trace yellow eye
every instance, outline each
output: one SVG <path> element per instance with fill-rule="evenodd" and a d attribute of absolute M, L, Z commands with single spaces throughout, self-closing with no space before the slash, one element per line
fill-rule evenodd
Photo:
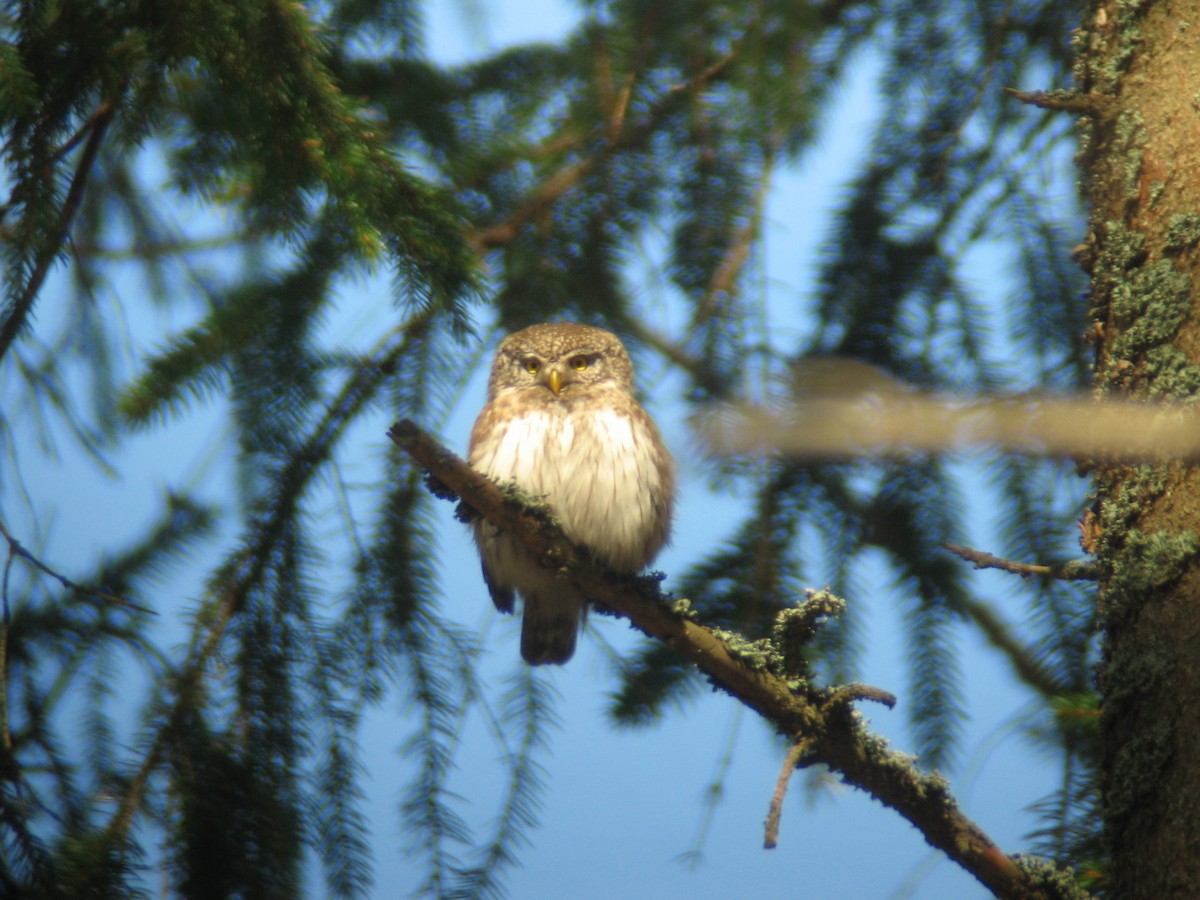
<path fill-rule="evenodd" d="M 587 369 L 589 365 L 589 361 L 587 357 L 583 356 L 574 356 L 569 361 L 569 365 L 577 371 L 582 371 Z"/>
<path fill-rule="evenodd" d="M 531 374 L 535 374 L 540 370 L 541 364 L 539 360 L 532 357 L 530 357 L 523 360 L 522 364 L 526 371 Z"/>

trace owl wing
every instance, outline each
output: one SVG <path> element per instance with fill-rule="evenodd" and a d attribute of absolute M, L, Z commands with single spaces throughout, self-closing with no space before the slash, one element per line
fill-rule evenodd
<path fill-rule="evenodd" d="M 496 584 L 491 575 L 485 562 L 482 566 L 483 577 L 494 605 L 502 613 L 511 614 L 514 610 L 514 590 L 510 587 L 502 587 Z"/>

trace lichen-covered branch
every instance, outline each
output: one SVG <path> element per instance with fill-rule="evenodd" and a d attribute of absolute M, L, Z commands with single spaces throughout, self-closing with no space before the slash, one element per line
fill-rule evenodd
<path fill-rule="evenodd" d="M 664 642 L 695 664 L 717 686 L 760 714 L 792 739 L 806 742 L 801 764 L 823 763 L 912 822 L 932 845 L 940 849 L 1001 898 L 1050 898 L 1087 896 L 1051 868 L 1009 858 L 961 811 L 942 776 L 920 772 L 911 758 L 890 748 L 885 740 L 869 732 L 851 703 L 858 699 L 890 700 L 886 693 L 855 684 L 849 691 L 817 686 L 781 671 L 780 651 L 772 641 L 737 645 L 730 635 L 719 635 L 689 619 L 680 600 L 671 605 L 662 595 L 656 578 L 619 576 L 596 565 L 564 537 L 545 512 L 479 474 L 409 420 L 395 424 L 388 435 L 436 479 L 439 496 L 459 498 L 470 510 L 509 532 L 546 565 L 554 566 L 593 600 L 626 618 L 647 634 Z M 809 602 L 826 599 L 826 592 L 814 592 Z"/>

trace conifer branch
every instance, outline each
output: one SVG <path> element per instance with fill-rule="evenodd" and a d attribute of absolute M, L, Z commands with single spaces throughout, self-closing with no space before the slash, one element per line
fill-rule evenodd
<path fill-rule="evenodd" d="M 722 312 L 724 298 L 735 294 L 737 282 L 758 241 L 777 154 L 782 141 L 782 130 L 776 130 L 763 141 L 764 156 L 758 176 L 758 182 L 749 199 L 745 216 L 739 217 L 732 224 L 729 242 L 719 262 L 714 268 L 703 296 L 696 308 L 689 331 L 695 331 L 703 321 Z"/>
<path fill-rule="evenodd" d="M 966 599 L 960 609 L 984 635 L 991 645 L 1002 653 L 1022 681 L 1047 698 L 1059 696 L 1065 688 L 1063 680 L 1027 645 L 1016 637 L 1007 623 L 1003 622 L 992 607 L 985 603 Z"/>
<path fill-rule="evenodd" d="M 643 319 L 635 318 L 628 323 L 629 330 L 639 340 L 655 350 L 671 364 L 684 372 L 696 385 L 716 398 L 727 398 L 730 394 L 731 388 L 727 380 L 703 357 L 690 351 L 682 344 L 649 325 Z"/>
<path fill-rule="evenodd" d="M 85 186 L 103 140 L 104 135 L 116 112 L 115 104 L 103 102 L 90 119 L 90 132 L 77 165 L 53 231 L 37 241 L 38 249 L 33 268 L 21 291 L 12 303 L 4 320 L 0 325 L 0 360 L 4 357 L 29 316 L 38 293 L 70 230 L 71 225 L 81 205 Z"/>
<path fill-rule="evenodd" d="M 467 237 L 468 246 L 477 254 L 502 247 L 513 241 L 522 227 L 540 216 L 599 165 L 621 150 L 640 147 L 657 132 L 660 125 L 682 102 L 716 78 L 736 57 L 744 35 L 720 59 L 687 81 L 669 88 L 641 120 L 626 127 L 624 114 L 610 118 L 602 143 L 592 154 L 570 162 L 544 180 L 525 202 L 510 212 L 504 220 L 493 225 L 472 231 Z"/>
<path fill-rule="evenodd" d="M 377 364 L 356 369 L 319 421 L 276 476 L 270 513 L 250 523 L 241 548 L 215 572 L 209 590 L 210 601 L 201 615 L 185 661 L 176 680 L 173 701 L 126 789 L 106 829 L 110 840 L 118 843 L 128 832 L 140 807 L 147 784 L 176 738 L 176 732 L 187 724 L 187 712 L 197 707 L 210 661 L 216 657 L 228 628 L 267 571 L 271 555 L 281 541 L 310 482 L 331 457 L 339 438 L 395 367 L 396 360 L 408 349 L 411 340 L 429 326 L 430 314 L 420 313 L 393 331 L 379 345 L 374 357 Z"/>
<path fill-rule="evenodd" d="M 597 566 L 569 541 L 539 508 L 531 508 L 473 469 L 409 420 L 401 420 L 388 432 L 393 441 L 429 472 L 438 485 L 438 495 L 454 494 L 469 508 L 520 540 L 543 564 L 550 564 L 591 598 L 632 621 L 643 632 L 662 641 L 690 660 L 717 686 L 763 716 L 785 734 L 808 743 L 809 758 L 839 772 L 845 781 L 863 790 L 913 823 L 931 845 L 939 848 L 1001 898 L 1050 898 L 1071 896 L 1060 887 L 1004 855 L 988 836 L 961 812 L 943 777 L 919 771 L 910 758 L 889 748 L 885 740 L 868 731 L 850 701 L 864 692 L 858 687 L 848 697 L 784 677 L 758 667 L 729 640 L 685 617 L 666 603 L 654 577 L 622 577 Z"/>

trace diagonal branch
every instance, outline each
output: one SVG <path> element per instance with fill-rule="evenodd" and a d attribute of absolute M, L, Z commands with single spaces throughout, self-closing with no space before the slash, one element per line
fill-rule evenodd
<path fill-rule="evenodd" d="M 640 147 L 655 133 L 662 122 L 700 89 L 718 77 L 736 57 L 744 38 L 744 34 L 732 43 L 728 53 L 684 83 L 671 87 L 651 107 L 642 119 L 634 123 L 627 123 L 623 113 L 613 115 L 607 128 L 599 133 L 601 140 L 594 152 L 568 163 L 547 177 L 524 202 L 513 210 L 501 222 L 469 232 L 467 238 L 470 248 L 478 254 L 503 247 L 512 242 L 523 227 L 543 214 L 587 177 L 595 169 L 620 151 Z"/>
<path fill-rule="evenodd" d="M 52 232 L 42 241 L 32 270 L 24 286 L 11 305 L 8 314 L 0 325 L 0 360 L 4 357 L 27 320 L 42 285 L 60 251 L 81 204 L 87 180 L 98 154 L 104 135 L 116 112 L 115 104 L 103 102 L 90 119 L 90 132 L 82 152 L 57 221 Z"/>
<path fill-rule="evenodd" d="M 459 498 L 466 506 L 519 539 L 544 564 L 550 564 L 588 596 L 629 620 L 644 632 L 664 642 L 695 664 L 714 684 L 766 718 L 783 733 L 806 745 L 806 761 L 821 762 L 840 773 L 845 781 L 865 791 L 912 822 L 930 843 L 944 852 L 998 896 L 1009 898 L 1040 898 L 1081 897 L 1030 865 L 1006 857 L 979 827 L 963 815 L 942 776 L 920 772 L 909 757 L 890 749 L 884 740 L 868 731 L 850 702 L 861 697 L 874 699 L 873 690 L 854 685 L 850 691 L 814 688 L 752 666 L 715 633 L 683 616 L 666 603 L 655 578 L 620 577 L 591 563 L 539 509 L 529 507 L 474 470 L 407 419 L 391 428 L 388 435 L 436 479 L 438 496 Z"/>

